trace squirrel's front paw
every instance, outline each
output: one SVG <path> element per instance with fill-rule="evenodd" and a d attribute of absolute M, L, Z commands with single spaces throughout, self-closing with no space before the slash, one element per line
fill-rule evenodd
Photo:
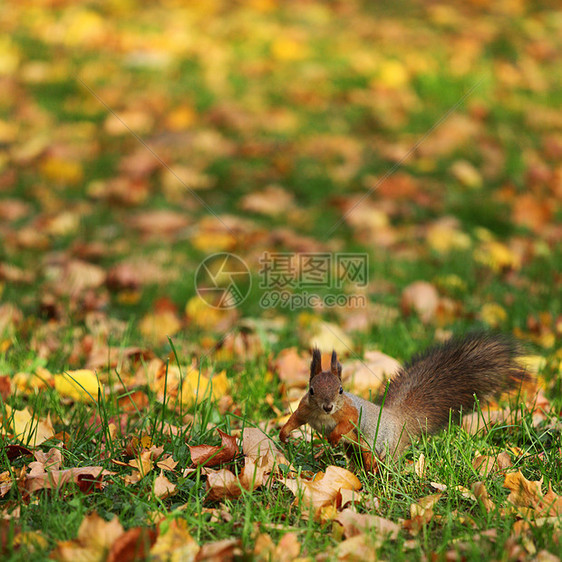
<path fill-rule="evenodd" d="M 332 431 L 328 437 L 329 442 L 332 446 L 336 446 L 339 442 L 341 439 L 342 435 L 340 432 Z"/>

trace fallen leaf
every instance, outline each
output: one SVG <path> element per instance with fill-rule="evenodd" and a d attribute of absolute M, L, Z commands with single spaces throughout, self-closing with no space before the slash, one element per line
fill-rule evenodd
<path fill-rule="evenodd" d="M 77 538 L 69 541 L 60 542 L 55 550 L 51 555 L 53 559 L 62 561 L 75 562 L 79 560 L 90 561 L 100 561 L 105 560 L 116 541 L 125 533 L 116 515 L 109 521 L 104 520 L 95 512 L 86 516 L 80 526 Z"/>
<path fill-rule="evenodd" d="M 269 216 L 275 216 L 288 213 L 294 204 L 294 195 L 281 187 L 276 185 L 268 185 L 265 189 L 247 194 L 242 200 L 240 205 L 243 210 L 258 213 Z"/>
<path fill-rule="evenodd" d="M 308 338 L 308 347 L 312 348 L 316 347 L 321 350 L 333 350 L 341 355 L 348 354 L 353 348 L 353 344 L 349 336 L 343 331 L 341 327 L 334 323 L 326 322 L 318 322 L 313 325 L 312 330 L 313 334 Z"/>
<path fill-rule="evenodd" d="M 153 489 L 154 493 L 157 497 L 161 499 L 165 499 L 177 493 L 176 485 L 171 482 L 163 475 L 163 471 L 161 471 L 159 476 L 155 479 Z"/>
<path fill-rule="evenodd" d="M 295 502 L 301 502 L 304 507 L 313 510 L 314 514 L 318 514 L 323 507 L 328 506 L 337 502 L 341 489 L 348 489 L 357 491 L 361 489 L 361 483 L 354 474 L 342 468 L 333 466 L 328 466 L 325 473 L 318 473 L 313 480 L 307 480 L 300 478 L 293 479 L 287 478 L 280 481 L 292 491 L 295 496 Z"/>
<path fill-rule="evenodd" d="M 196 558 L 197 562 L 202 561 L 210 561 L 214 562 L 225 561 L 230 561 L 241 555 L 241 543 L 239 539 L 230 538 L 232 539 L 224 539 L 219 541 L 207 543 L 201 546 L 200 550 Z"/>
<path fill-rule="evenodd" d="M 67 483 L 72 482 L 82 487 L 95 482 L 100 478 L 107 474 L 112 474 L 99 466 L 90 466 L 86 467 L 79 467 L 61 470 L 53 470 L 29 475 L 25 478 L 24 485 L 25 489 L 29 492 L 33 492 L 43 489 L 58 489 Z"/>
<path fill-rule="evenodd" d="M 156 539 L 156 531 L 145 527 L 136 527 L 128 530 L 118 537 L 112 545 L 105 562 L 134 562 L 147 559 L 151 547 L 154 543 Z"/>
<path fill-rule="evenodd" d="M 221 438 L 221 445 L 217 446 L 205 445 L 189 446 L 190 453 L 193 466 L 204 466 L 211 467 L 230 462 L 240 453 L 236 442 L 236 438 L 225 433 L 218 429 L 217 430 Z"/>
<path fill-rule="evenodd" d="M 506 500 L 518 507 L 536 507 L 542 498 L 541 488 L 542 484 L 542 478 L 539 482 L 526 480 L 520 470 L 506 475 L 504 480 L 503 487 L 508 488 L 511 492 Z"/>
<path fill-rule="evenodd" d="M 147 340 L 160 344 L 165 343 L 169 337 L 173 336 L 180 330 L 182 325 L 176 314 L 171 311 L 163 311 L 161 312 L 149 313 L 142 318 L 139 324 L 139 329 L 141 333 Z"/>
<path fill-rule="evenodd" d="M 351 562 L 374 562 L 378 559 L 377 552 L 377 541 L 373 539 L 372 535 L 360 534 L 344 540 L 336 548 L 334 553 L 338 561 Z"/>
<path fill-rule="evenodd" d="M 8 424 L 14 434 L 14 438 L 26 445 L 31 447 L 35 447 L 54 436 L 54 430 L 49 416 L 45 419 L 41 420 L 32 415 L 27 407 L 22 410 L 18 410 L 12 409 L 9 405 L 5 405 L 6 411 L 6 418 L 3 423 Z"/>
<path fill-rule="evenodd" d="M 68 371 L 62 374 L 55 375 L 54 380 L 55 388 L 60 395 L 81 402 L 97 402 L 98 398 L 98 392 L 102 392 L 102 388 L 94 371 L 87 369 L 79 369 L 81 370 Z"/>
<path fill-rule="evenodd" d="M 242 493 L 242 487 L 237 477 L 230 471 L 226 469 L 220 469 L 220 470 L 207 473 L 207 484 L 206 482 L 207 497 L 208 501 L 214 501 L 223 500 L 227 498 L 232 499 L 239 497 Z"/>
<path fill-rule="evenodd" d="M 343 526 L 344 535 L 348 538 L 360 535 L 371 530 L 376 530 L 376 535 L 388 536 L 392 539 L 396 539 L 400 530 L 399 525 L 387 519 L 371 514 L 361 514 L 350 508 L 346 508 L 337 515 L 335 521 Z"/>
<path fill-rule="evenodd" d="M 472 464 L 473 468 L 482 476 L 486 476 L 493 472 L 503 471 L 504 470 L 512 465 L 511 459 L 508 453 L 504 451 L 496 455 L 489 456 L 481 455 L 475 458 Z"/>
<path fill-rule="evenodd" d="M 486 511 L 489 512 L 495 510 L 496 507 L 492 500 L 489 497 L 488 492 L 483 482 L 477 482 L 472 485 L 472 491 L 475 497 L 479 500 Z"/>
<path fill-rule="evenodd" d="M 242 441 L 242 445 L 243 453 L 250 459 L 257 461 L 262 459 L 266 461 L 266 469 L 270 471 L 273 470 L 275 464 L 279 464 L 290 465 L 282 452 L 278 448 L 270 437 L 258 428 L 245 428 L 243 432 Z"/>
<path fill-rule="evenodd" d="M 310 358 L 306 355 L 299 353 L 296 347 L 292 347 L 287 349 L 282 350 L 274 361 L 275 370 L 278 374 L 281 381 L 289 387 L 305 388 L 308 384 L 310 373 Z"/>
<path fill-rule="evenodd" d="M 160 531 L 158 536 L 150 551 L 150 559 L 156 562 L 165 562 L 180 561 L 191 562 L 196 560 L 200 549 L 194 538 L 190 535 L 188 526 L 186 520 L 177 518 L 171 521 L 160 524 Z"/>
<path fill-rule="evenodd" d="M 436 494 L 428 495 L 421 499 L 417 502 L 410 505 L 410 514 L 412 519 L 418 516 L 425 516 L 430 510 L 432 514 L 432 509 L 436 503 L 440 500 L 443 495 L 441 492 Z"/>
<path fill-rule="evenodd" d="M 387 379 L 397 372 L 401 367 L 400 363 L 395 359 L 379 351 L 374 350 L 372 351 L 366 351 L 364 359 L 348 362 L 343 366 L 342 379 L 347 382 L 349 391 L 367 398 L 377 393 Z"/>
<path fill-rule="evenodd" d="M 263 533 L 258 536 L 255 542 L 253 554 L 256 560 L 275 560 L 279 562 L 291 562 L 299 557 L 301 550 L 301 543 L 296 533 L 289 532 L 283 535 L 276 546 L 270 536 L 270 535 Z"/>
<path fill-rule="evenodd" d="M 406 315 L 413 311 L 419 315 L 420 319 L 423 323 L 429 323 L 434 319 L 439 305 L 439 295 L 435 287 L 429 283 L 424 281 L 416 281 L 405 288 L 402 293 L 401 306 L 403 311 Z"/>

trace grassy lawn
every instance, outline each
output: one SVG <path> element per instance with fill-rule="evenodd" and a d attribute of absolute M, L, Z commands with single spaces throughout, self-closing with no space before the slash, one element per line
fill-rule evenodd
<path fill-rule="evenodd" d="M 397 2 L 255 0 L 251 1 L 12 2 L 0 9 L 0 394 L 0 556 L 5 560 L 175 560 L 244 558 L 250 560 L 336 559 L 558 560 L 562 553 L 561 519 L 562 297 L 562 13 L 553 2 Z M 432 344 L 473 329 L 500 331 L 520 340 L 533 381 L 521 394 L 481 408 L 479 417 L 493 420 L 479 431 L 454 424 L 445 432 L 416 441 L 399 460 L 382 462 L 375 474 L 367 474 L 316 434 L 295 432 L 287 446 L 278 441 L 279 430 L 306 390 L 310 348 L 337 349 L 344 367 L 344 385 L 350 392 L 379 395 L 393 358 L 402 363 Z M 350 255 L 360 266 L 361 277 L 349 274 Z M 348 484 L 330 478 L 347 474 Z"/>

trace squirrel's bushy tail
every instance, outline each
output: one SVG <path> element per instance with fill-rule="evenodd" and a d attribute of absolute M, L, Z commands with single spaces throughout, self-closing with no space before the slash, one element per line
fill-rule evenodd
<path fill-rule="evenodd" d="M 516 359 L 520 354 L 520 349 L 515 342 L 506 336 L 486 334 L 471 334 L 467 336 L 454 338 L 441 345 L 436 346 L 413 358 L 390 382 L 387 393 L 384 407 L 400 414 L 410 432 L 417 433 L 421 430 L 436 431 L 448 424 L 450 412 L 471 411 L 475 403 L 474 395 L 480 401 L 484 402 L 493 395 L 518 386 L 527 376 L 523 367 L 518 364 Z"/>

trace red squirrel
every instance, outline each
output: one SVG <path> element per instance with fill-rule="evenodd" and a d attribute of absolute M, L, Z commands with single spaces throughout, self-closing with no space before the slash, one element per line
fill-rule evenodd
<path fill-rule="evenodd" d="M 516 344 L 508 338 L 500 335 L 473 334 L 460 338 L 454 338 L 441 345 L 437 345 L 414 357 L 411 362 L 397 372 L 388 385 L 382 407 L 343 390 L 341 378 L 342 367 L 337 358 L 336 351 L 332 353 L 330 370 L 322 371 L 320 350 L 313 349 L 310 373 L 309 390 L 280 432 L 280 440 L 285 443 L 290 432 L 306 423 L 326 436 L 331 444 L 337 444 L 343 436 L 349 442 L 360 444 L 365 468 L 372 469 L 376 457 L 383 458 L 388 454 L 396 458 L 422 432 L 433 433 L 447 426 L 451 415 L 472 410 L 476 399 L 482 403 L 495 394 L 518 386 L 527 378 L 526 371 L 515 361 L 520 353 Z"/>

